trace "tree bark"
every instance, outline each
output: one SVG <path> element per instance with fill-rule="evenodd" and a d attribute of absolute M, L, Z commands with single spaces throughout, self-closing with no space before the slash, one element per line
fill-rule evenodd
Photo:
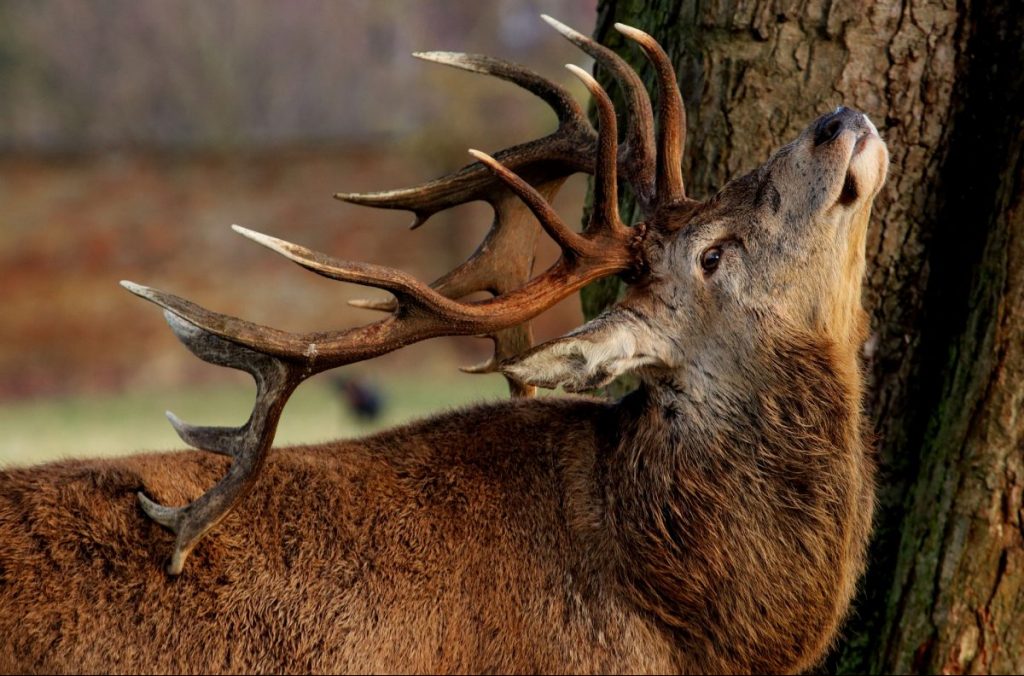
<path fill-rule="evenodd" d="M 600 0 L 595 34 L 652 79 L 643 57 L 611 28 L 619 20 L 652 33 L 674 59 L 689 114 L 684 173 L 691 196 L 709 196 L 729 178 L 754 168 L 820 114 L 842 104 L 868 112 L 892 153 L 888 184 L 876 202 L 868 239 L 868 275 L 863 299 L 872 319 L 872 334 L 863 351 L 869 391 L 865 406 L 875 424 L 882 485 L 868 572 L 840 642 L 824 668 L 841 673 L 1024 673 L 1024 272 L 1024 18 L 1016 0 L 863 0 L 859 2 L 740 0 Z M 584 291 L 584 312 L 590 317 L 613 299 L 619 290 L 607 284 Z M 622 213 L 633 214 L 627 195 Z"/>

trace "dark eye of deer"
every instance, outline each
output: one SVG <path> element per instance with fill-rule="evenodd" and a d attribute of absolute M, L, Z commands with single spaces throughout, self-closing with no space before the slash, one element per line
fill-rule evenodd
<path fill-rule="evenodd" d="M 702 268 L 705 274 L 711 274 L 716 270 L 720 262 L 722 252 L 720 247 L 712 247 L 703 252 L 700 260 Z"/>

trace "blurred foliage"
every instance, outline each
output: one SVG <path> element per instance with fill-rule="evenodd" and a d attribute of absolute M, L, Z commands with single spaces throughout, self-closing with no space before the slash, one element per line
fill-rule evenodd
<path fill-rule="evenodd" d="M 0 6 L 0 150 L 89 150 L 113 146 L 210 147 L 246 147 L 388 137 L 420 129 L 432 113 L 450 123 L 456 110 L 459 123 L 521 125 L 521 117 L 504 116 L 504 99 L 466 97 L 465 82 L 435 65 L 418 63 L 408 52 L 420 50 L 484 51 L 556 72 L 564 46 L 538 18 L 540 12 L 551 13 L 589 33 L 594 21 L 595 0 L 458 2 L 394 0 L 290 0 L 183 0 L 171 3 L 154 0 L 5 0 Z"/>

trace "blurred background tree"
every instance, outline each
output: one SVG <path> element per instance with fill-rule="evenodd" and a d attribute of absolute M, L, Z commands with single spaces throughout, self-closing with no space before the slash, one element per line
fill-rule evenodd
<path fill-rule="evenodd" d="M 708 197 L 730 177 L 752 169 L 817 116 L 841 104 L 867 111 L 889 145 L 892 160 L 888 184 L 876 202 L 868 242 L 868 274 L 865 297 L 873 332 L 863 351 L 870 392 L 865 405 L 875 425 L 882 481 L 871 560 L 852 618 L 826 669 L 841 673 L 1024 673 L 1024 555 L 1021 495 L 1024 484 L 1024 128 L 1024 14 L 1018 1 L 863 0 L 859 2 L 745 0 L 709 3 L 686 0 L 601 0 L 595 34 L 650 76 L 641 55 L 611 29 L 618 20 L 651 32 L 674 58 L 689 114 L 684 172 L 691 195 Z M 616 287 L 586 289 L 583 307 L 592 315 L 616 296 Z"/>
<path fill-rule="evenodd" d="M 450 5 L 439 0 L 423 2 L 328 2 L 321 0 L 286 2 L 227 0 L 214 3 L 191 0 L 171 3 L 101 0 L 85 3 L 74 0 L 7 0 L 0 9 L 0 67 L 5 94 L 0 100 L 0 150 L 106 151 L 113 147 L 188 149 L 274 147 L 295 144 L 365 142 L 424 131 L 425 116 L 458 114 L 460 122 L 490 134 L 503 132 L 475 107 L 500 111 L 500 101 L 486 101 L 458 80 L 409 58 L 410 49 L 490 50 L 509 58 L 550 68 L 550 55 L 567 52 L 539 22 L 536 14 L 548 10 L 592 26 L 594 2 L 579 0 L 537 3 L 518 0 Z M 520 134 L 531 119 L 530 111 L 501 121 Z"/>

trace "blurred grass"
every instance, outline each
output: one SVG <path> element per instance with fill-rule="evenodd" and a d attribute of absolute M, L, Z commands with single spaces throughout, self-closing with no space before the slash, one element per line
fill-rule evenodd
<path fill-rule="evenodd" d="M 162 413 L 169 409 L 191 424 L 238 425 L 248 419 L 255 388 L 239 383 L 176 391 L 154 391 L 104 396 L 84 396 L 0 404 L 0 467 L 31 464 L 73 457 L 117 456 L 143 451 L 180 449 L 185 447 Z M 328 379 L 314 379 L 299 388 L 284 411 L 274 446 L 316 442 L 360 435 L 464 404 L 507 397 L 507 389 L 501 377 L 454 377 L 412 379 L 382 378 L 374 383 L 383 397 L 382 415 L 372 424 L 361 423 L 345 407 Z"/>

